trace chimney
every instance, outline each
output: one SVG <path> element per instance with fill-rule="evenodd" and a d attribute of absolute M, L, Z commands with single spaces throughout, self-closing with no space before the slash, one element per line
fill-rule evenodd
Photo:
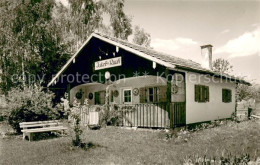
<path fill-rule="evenodd" d="M 212 48 L 213 46 L 209 44 L 210 45 L 205 45 L 201 46 L 201 50 L 202 60 L 203 58 L 202 63 L 202 67 L 204 67 L 204 68 L 212 70 Z"/>

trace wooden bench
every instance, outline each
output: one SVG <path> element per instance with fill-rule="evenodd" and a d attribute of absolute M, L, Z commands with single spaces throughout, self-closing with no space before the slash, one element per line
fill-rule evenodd
<path fill-rule="evenodd" d="M 34 133 L 48 132 L 55 131 L 63 131 L 67 129 L 66 127 L 62 126 L 60 122 L 57 120 L 54 120 L 50 121 L 41 121 L 29 122 L 25 122 L 19 123 L 21 130 L 23 133 L 23 141 L 27 135 L 29 139 L 29 141 L 33 140 L 33 137 Z"/>
<path fill-rule="evenodd" d="M 250 116 L 258 119 L 260 119 L 260 116 L 255 115 L 252 115 Z"/>

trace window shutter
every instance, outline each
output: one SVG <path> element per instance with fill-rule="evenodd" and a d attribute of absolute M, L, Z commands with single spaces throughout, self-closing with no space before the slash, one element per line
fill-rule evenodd
<path fill-rule="evenodd" d="M 145 103 L 146 94 L 145 89 L 145 87 L 143 87 L 139 89 L 140 95 L 140 103 Z"/>
<path fill-rule="evenodd" d="M 205 102 L 205 100 L 206 94 L 205 89 L 206 91 L 205 86 L 200 86 L 200 93 L 201 91 L 200 96 L 201 94 L 200 102 Z"/>
<path fill-rule="evenodd" d="M 204 87 L 206 88 L 206 101 L 210 102 L 209 101 L 209 87 L 208 86 Z"/>
<path fill-rule="evenodd" d="M 159 89 L 159 102 L 167 102 L 167 85 L 163 86 L 160 86 Z"/>
<path fill-rule="evenodd" d="M 100 91 L 100 96 L 99 94 L 100 99 L 100 103 L 101 105 L 105 104 L 105 91 Z"/>
<path fill-rule="evenodd" d="M 232 90 L 230 90 L 230 102 L 232 102 Z"/>
<path fill-rule="evenodd" d="M 195 102 L 198 102 L 199 100 L 199 86 L 197 85 L 195 85 L 195 95 L 194 93 L 195 98 Z"/>
<path fill-rule="evenodd" d="M 224 89 L 222 89 L 222 102 L 224 102 Z"/>
<path fill-rule="evenodd" d="M 95 92 L 95 99 L 94 97 L 95 101 L 95 105 L 101 104 L 100 103 L 100 93 L 99 92 Z"/>
<path fill-rule="evenodd" d="M 232 102 L 232 94 L 230 89 L 228 93 L 229 93 L 229 97 L 228 95 L 229 100 L 227 101 Z"/>

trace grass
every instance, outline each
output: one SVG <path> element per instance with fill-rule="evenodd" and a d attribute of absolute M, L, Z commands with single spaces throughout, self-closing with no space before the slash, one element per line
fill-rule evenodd
<path fill-rule="evenodd" d="M 182 132 L 175 135 L 177 136 L 168 136 L 173 133 L 157 130 L 130 130 L 117 127 L 109 127 L 98 130 L 85 130 L 83 136 L 83 141 L 93 146 L 86 151 L 79 148 L 72 147 L 71 142 L 71 137 L 62 137 L 36 141 L 31 142 L 23 141 L 21 135 L 8 135 L 0 138 L 0 164 L 182 164 L 187 156 L 192 156 L 196 155 L 203 156 L 220 156 L 225 152 L 234 155 L 238 155 L 242 153 L 249 153 L 253 159 L 257 157 L 254 155 L 260 156 L 260 141 L 260 121 L 246 121 L 237 124 L 230 122 L 219 127 L 202 130 L 191 133 L 189 132 Z M 0 132 L 10 132 L 10 129 L 3 121 L 0 125 Z"/>

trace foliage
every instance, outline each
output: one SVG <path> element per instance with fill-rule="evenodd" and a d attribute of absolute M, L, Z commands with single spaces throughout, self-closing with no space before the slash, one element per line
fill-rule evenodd
<path fill-rule="evenodd" d="M 239 155 L 232 155 L 231 153 L 227 154 L 222 153 L 224 154 L 218 158 L 216 158 L 216 156 L 209 157 L 205 155 L 204 156 L 200 156 L 196 155 L 187 157 L 184 159 L 184 163 L 183 164 L 187 165 L 191 165 L 195 164 L 199 165 L 208 164 L 206 165 L 215 164 L 222 164 L 220 165 L 227 164 L 237 165 L 242 164 L 248 164 L 249 162 L 251 163 L 255 163 L 257 162 L 250 161 L 250 156 L 249 154 L 245 154 L 243 153 Z M 256 161 L 258 161 L 257 159 Z"/>
<path fill-rule="evenodd" d="M 231 120 L 235 122 L 239 122 L 238 117 L 234 111 L 231 115 Z"/>
<path fill-rule="evenodd" d="M 0 95 L 0 121 L 3 121 L 5 117 L 3 114 L 4 108 L 5 110 L 7 105 L 6 104 L 5 97 Z"/>
<path fill-rule="evenodd" d="M 125 14 L 123 10 L 124 4 L 124 0 L 110 0 L 112 1 L 107 1 L 104 5 L 105 8 L 104 8 L 107 13 L 109 13 L 110 17 L 110 24 L 113 30 L 113 34 L 115 37 L 127 40 L 128 36 L 132 34 L 132 28 L 131 21 L 130 17 Z"/>
<path fill-rule="evenodd" d="M 58 26 L 52 18 L 52 10 L 55 5 L 54 1 L 50 0 L 44 0 L 17 1 L 5 0 L 1 2 L 1 21 L 0 25 L 1 31 L 0 47 L 2 48 L 0 52 L 2 58 L 0 59 L 1 63 L 1 69 L 3 70 L 1 87 L 6 94 L 13 86 L 29 84 L 37 78 L 45 84 L 52 78 L 52 73 L 57 71 L 66 62 L 68 55 L 66 45 L 62 40 L 62 35 Z M 15 81 L 11 78 L 16 74 Z M 34 77 L 30 77 L 31 74 L 39 77 Z"/>
<path fill-rule="evenodd" d="M 73 122 L 74 126 L 73 131 L 74 129 L 74 135 L 75 135 L 72 140 L 72 144 L 75 146 L 80 146 L 81 142 L 81 140 L 80 136 L 82 133 L 83 132 L 80 125 L 81 118 L 80 117 L 80 108 L 82 108 L 80 103 L 76 102 L 78 101 L 76 99 L 73 103 L 73 107 L 71 108 L 71 112 L 70 116 L 75 120 Z"/>
<path fill-rule="evenodd" d="M 150 47 L 151 38 L 150 34 L 144 31 L 145 30 L 139 27 L 140 26 L 135 26 L 134 33 L 133 43 L 134 42 L 136 44 L 147 47 Z"/>
<path fill-rule="evenodd" d="M 227 74 L 231 72 L 232 72 L 233 68 L 233 66 L 229 63 L 230 62 L 226 60 L 221 58 L 219 58 L 214 61 L 213 62 L 213 71 L 217 72 L 221 74 Z"/>
<path fill-rule="evenodd" d="M 187 130 L 192 131 L 192 132 L 206 129 L 211 128 L 217 127 L 223 125 L 227 123 L 227 120 L 225 120 L 219 121 L 221 120 L 217 120 L 208 122 L 193 124 L 187 125 Z"/>
<path fill-rule="evenodd" d="M 69 6 L 64 6 L 52 0 L 32 0 L 22 1 L 4 0 L 0 2 L 0 62 L 1 78 L 0 89 L 6 94 L 13 87 L 29 85 L 33 81 L 40 82 L 45 86 L 51 79 L 53 73 L 57 73 L 71 55 L 76 52 L 82 44 L 94 30 L 102 30 L 106 33 L 110 33 L 119 38 L 126 39 L 132 32 L 131 19 L 125 14 L 123 9 L 124 5 L 124 0 L 101 1 L 89 0 L 68 0 Z M 103 23 L 103 14 L 108 14 L 110 17 L 108 27 Z M 34 76 L 32 81 L 31 74 Z M 16 74 L 15 81 L 13 79 Z"/>
<path fill-rule="evenodd" d="M 191 136 L 192 133 L 197 133 L 195 132 L 201 131 L 207 129 L 214 128 L 229 124 L 232 123 L 227 120 L 217 120 L 213 121 L 200 123 L 190 124 L 185 127 L 181 128 L 182 127 L 176 128 L 170 131 L 166 131 L 165 135 L 165 139 L 168 140 L 174 139 L 175 142 L 180 142 L 182 141 L 187 142 Z M 231 120 L 236 122 L 238 122 L 235 120 Z"/>
<path fill-rule="evenodd" d="M 88 101 L 86 98 L 83 105 L 76 100 L 73 102 L 73 106 L 71 108 L 70 112 L 70 116 L 74 119 L 73 123 L 74 127 L 73 129 L 74 133 L 72 141 L 72 145 L 78 147 L 83 148 L 81 149 L 87 150 L 87 149 L 99 146 L 91 142 L 86 143 L 82 142 L 81 136 L 83 132 L 83 128 L 81 126 L 81 116 L 80 111 L 85 110 L 87 109 L 88 105 Z"/>
<path fill-rule="evenodd" d="M 111 125 L 116 126 L 120 126 L 118 125 L 122 124 L 123 120 L 123 107 L 120 106 L 116 104 L 111 104 L 113 105 L 105 105 L 101 107 L 100 114 L 100 120 L 101 126 Z"/>
<path fill-rule="evenodd" d="M 238 84 L 236 87 L 236 99 L 237 101 L 248 100 L 252 98 L 253 99 L 259 98 L 259 92 L 260 90 L 255 87 L 256 86 L 251 86 L 242 84 Z"/>
<path fill-rule="evenodd" d="M 243 84 L 237 84 L 236 89 L 236 101 L 239 102 L 243 100 L 255 99 L 258 98 L 259 94 L 259 88 L 258 90 L 255 86 L 251 86 Z M 217 72 L 221 74 L 228 74 L 232 72 L 233 70 L 233 66 L 226 60 L 221 58 L 217 58 L 213 63 L 213 71 Z M 243 79 L 242 77 L 241 79 Z"/>
<path fill-rule="evenodd" d="M 27 87 L 24 87 L 24 89 L 18 88 L 12 88 L 8 93 L 6 97 L 7 103 L 7 108 L 4 112 L 4 115 L 7 116 L 9 124 L 19 133 L 21 131 L 19 125 L 19 123 L 24 122 L 35 121 L 39 121 L 53 119 L 60 117 L 58 115 L 57 109 L 53 108 L 52 99 L 54 98 L 54 94 L 49 91 L 43 91 L 42 87 L 36 85 Z"/>

